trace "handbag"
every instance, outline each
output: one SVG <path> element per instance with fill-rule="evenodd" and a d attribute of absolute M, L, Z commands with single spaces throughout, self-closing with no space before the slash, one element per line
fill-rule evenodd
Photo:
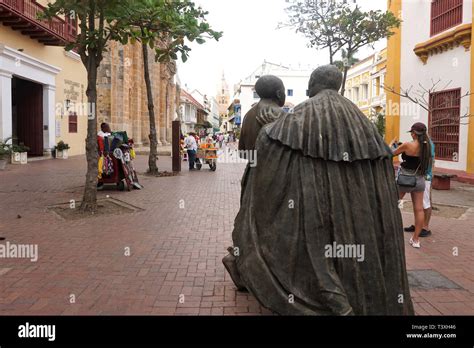
<path fill-rule="evenodd" d="M 400 169 L 397 178 L 397 183 L 399 186 L 406 187 L 416 187 L 417 183 L 417 178 L 416 176 L 419 169 L 421 165 L 421 162 L 420 164 L 416 170 L 413 174 L 402 173 Z"/>

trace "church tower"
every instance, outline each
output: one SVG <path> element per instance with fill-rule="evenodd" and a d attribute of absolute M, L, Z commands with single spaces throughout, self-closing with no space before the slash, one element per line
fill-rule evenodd
<path fill-rule="evenodd" d="M 218 92 L 216 98 L 218 102 L 219 108 L 219 115 L 224 118 L 227 114 L 227 109 L 230 103 L 230 97 L 229 88 L 223 71 L 222 76 L 222 78 L 220 84 L 218 88 Z"/>

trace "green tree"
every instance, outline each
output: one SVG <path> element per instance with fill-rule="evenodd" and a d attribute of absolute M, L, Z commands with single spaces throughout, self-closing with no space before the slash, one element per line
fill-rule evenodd
<path fill-rule="evenodd" d="M 97 98 L 97 70 L 103 58 L 103 54 L 109 41 L 117 39 L 116 29 L 122 17 L 116 17 L 116 8 L 120 0 L 56 0 L 49 3 L 44 15 L 49 18 L 58 15 L 72 16 L 78 18 L 80 31 L 77 36 L 75 41 L 70 43 L 66 47 L 67 51 L 76 48 L 87 71 L 87 88 L 86 92 L 88 103 L 88 116 L 86 146 L 87 170 L 83 197 L 80 210 L 94 213 L 97 209 L 97 178 L 98 170 L 97 166 L 98 160 L 96 108 Z"/>
<path fill-rule="evenodd" d="M 171 0 L 124 0 L 117 9 L 119 18 L 124 14 L 126 19 L 121 23 L 119 34 L 123 43 L 140 41 L 142 46 L 142 52 L 144 63 L 144 76 L 147 93 L 150 129 L 150 147 L 148 173 L 153 174 L 158 174 L 158 168 L 156 162 L 158 152 L 157 147 L 158 143 L 152 86 L 149 65 L 149 48 L 155 51 L 155 60 L 162 62 L 177 60 L 179 53 L 183 62 L 187 60 L 190 48 L 186 43 L 195 41 L 199 44 L 204 43 L 206 39 L 213 39 L 217 40 L 221 37 L 221 33 L 212 30 L 206 20 L 207 13 L 190 1 L 186 0 L 181 1 Z"/>
<path fill-rule="evenodd" d="M 383 38 L 387 38 L 394 34 L 392 30 L 400 26 L 401 21 L 390 11 L 384 12 L 380 10 L 364 12 L 357 4 L 352 4 L 345 0 L 289 0 L 290 6 L 286 8 L 290 19 L 287 25 L 297 28 L 297 32 L 302 32 L 310 41 L 310 46 L 319 49 L 329 48 L 329 61 L 331 65 L 334 61 L 334 55 L 341 50 L 345 50 L 347 62 L 351 61 L 359 49 L 368 45 L 372 45 Z M 343 68 L 343 81 L 340 94 L 344 95 L 349 63 Z"/>
<path fill-rule="evenodd" d="M 341 52 L 341 60 L 334 61 L 333 64 L 336 65 L 341 72 L 344 72 L 345 67 L 349 67 L 350 68 L 355 64 L 359 62 L 359 59 L 355 57 L 354 56 L 349 59 L 347 55 L 347 53 L 345 49 L 342 49 Z"/>
<path fill-rule="evenodd" d="M 370 119 L 374 124 L 382 137 L 386 136 L 385 135 L 385 113 L 383 112 L 376 112 L 374 111 L 371 115 Z"/>

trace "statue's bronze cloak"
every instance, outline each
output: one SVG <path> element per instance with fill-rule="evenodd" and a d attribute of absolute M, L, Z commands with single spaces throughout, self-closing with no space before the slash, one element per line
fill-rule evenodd
<path fill-rule="evenodd" d="M 257 140 L 257 166 L 248 173 L 240 211 L 235 221 L 233 236 L 237 267 L 245 286 L 264 306 L 282 315 L 409 315 L 413 313 L 406 271 L 401 213 L 398 207 L 398 195 L 395 183 L 391 152 L 374 126 L 353 103 L 333 90 L 325 90 L 296 107 L 294 113 L 284 114 L 275 122 L 262 128 Z M 364 245 L 364 260 L 360 263 L 357 257 L 328 257 L 328 246 Z"/>

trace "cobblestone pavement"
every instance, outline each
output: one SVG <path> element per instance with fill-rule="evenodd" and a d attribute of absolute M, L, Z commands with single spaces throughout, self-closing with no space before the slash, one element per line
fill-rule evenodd
<path fill-rule="evenodd" d="M 184 161 L 182 174 L 175 177 L 152 178 L 139 176 L 145 190 L 119 193 L 112 188 L 98 193 L 100 197 L 117 199 L 143 209 L 130 214 L 101 216 L 67 222 L 46 209 L 49 206 L 81 199 L 85 168 L 85 158 L 81 156 L 63 160 L 36 161 L 24 166 L 10 166 L 0 174 L 0 236 L 7 239 L 0 243 L 39 244 L 39 258 L 37 262 L 24 259 L 0 259 L 0 314 L 70 314 L 228 315 L 272 314 L 260 306 L 251 295 L 237 292 L 221 261 L 231 240 L 233 221 L 238 209 L 240 189 L 240 180 L 245 164 L 219 164 L 216 173 L 205 168 L 201 171 L 188 172 Z M 420 251 L 406 247 L 408 269 L 413 270 L 434 269 L 460 287 L 450 290 L 413 288 L 412 293 L 417 314 L 474 314 L 474 267 L 473 212 L 468 212 L 458 220 L 434 217 L 432 223 L 433 237 L 424 239 Z M 436 194 L 435 199 L 448 201 L 459 200 L 459 194 L 466 196 L 460 203 L 467 202 L 473 207 L 474 192 L 455 185 L 455 192 Z M 171 170 L 170 157 L 162 157 L 159 162 L 160 170 Z M 145 172 L 147 158 L 139 155 L 136 165 L 139 172 Z M 411 214 L 403 213 L 407 225 L 411 223 Z M 453 255 L 454 247 L 458 247 L 458 256 Z"/>

